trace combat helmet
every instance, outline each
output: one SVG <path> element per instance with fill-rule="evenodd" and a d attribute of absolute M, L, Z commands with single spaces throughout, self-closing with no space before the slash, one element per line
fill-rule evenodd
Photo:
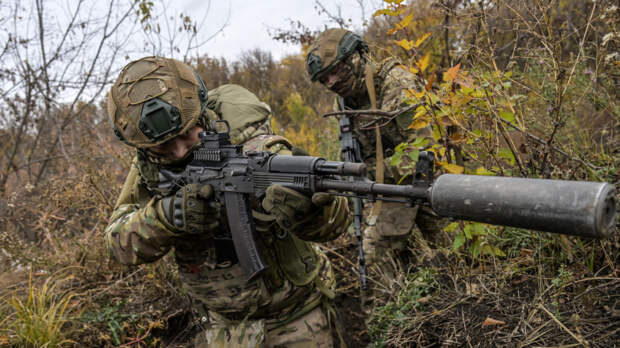
<path fill-rule="evenodd" d="M 306 67 L 312 81 L 317 81 L 327 72 L 333 68 L 339 62 L 344 61 L 354 53 L 359 52 L 363 53 L 368 51 L 368 47 L 364 40 L 358 35 L 345 29 L 335 28 L 325 30 L 320 34 L 309 48 L 306 58 Z"/>
<path fill-rule="evenodd" d="M 116 136 L 125 143 L 139 149 L 144 149 L 159 145 L 192 128 L 199 120 L 207 105 L 207 89 L 197 73 L 186 64 L 173 59 L 152 56 L 133 61 L 124 67 L 108 94 L 108 115 Z"/>

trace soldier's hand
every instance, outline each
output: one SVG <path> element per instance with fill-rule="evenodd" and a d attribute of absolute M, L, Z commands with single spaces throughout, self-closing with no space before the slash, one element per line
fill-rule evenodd
<path fill-rule="evenodd" d="M 190 184 L 184 186 L 173 195 L 161 199 L 159 203 L 163 211 L 168 224 L 178 231 L 193 234 L 213 232 L 219 225 L 220 214 L 221 208 L 220 204 L 212 200 L 213 192 L 211 185 L 197 184 Z"/>
<path fill-rule="evenodd" d="M 262 202 L 262 207 L 269 213 L 275 216 L 277 223 L 284 229 L 291 230 L 295 230 L 314 216 L 318 209 L 332 203 L 334 197 L 326 193 L 316 193 L 309 197 L 295 190 L 278 185 L 273 185 L 267 188 L 265 197 Z"/>

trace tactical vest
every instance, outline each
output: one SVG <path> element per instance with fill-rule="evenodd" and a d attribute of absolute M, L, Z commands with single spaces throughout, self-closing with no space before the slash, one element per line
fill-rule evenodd
<path fill-rule="evenodd" d="M 352 117 L 353 129 L 356 137 L 360 144 L 363 160 L 367 165 L 369 169 L 369 175 L 374 179 L 374 170 L 376 159 L 376 137 L 372 116 L 366 117 Z M 408 140 L 404 132 L 410 124 L 411 118 L 409 114 L 403 114 L 381 127 L 380 131 L 384 152 L 384 157 L 387 158 L 393 155 L 395 146 Z M 389 58 L 380 63 L 375 69 L 374 79 L 377 102 L 377 108 L 381 109 L 385 100 L 384 90 L 384 83 L 391 70 L 398 66 L 399 62 L 395 59 Z M 345 99 L 345 107 L 356 109 L 370 109 L 370 101 L 366 94 L 364 98 L 350 99 Z M 339 110 L 340 108 L 339 102 L 340 98 L 336 98 L 336 104 Z"/>

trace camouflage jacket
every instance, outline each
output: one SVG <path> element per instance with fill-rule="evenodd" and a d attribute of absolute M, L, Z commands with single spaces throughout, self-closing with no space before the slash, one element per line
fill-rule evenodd
<path fill-rule="evenodd" d="M 283 323 L 317 306 L 325 296 L 332 297 L 335 281 L 328 259 L 312 242 L 331 240 L 343 233 L 348 224 L 348 208 L 345 199 L 339 198 L 312 218 L 297 236 L 279 228 L 273 217 L 261 209 L 260 202 L 253 202 L 253 212 L 254 220 L 264 248 L 263 252 L 269 267 L 262 276 L 246 284 L 240 265 L 229 256 L 234 253 L 232 243 L 219 241 L 214 236 L 200 235 L 176 234 L 165 227 L 156 208 L 156 201 L 167 193 L 157 189 L 158 166 L 137 155 L 134 160 L 105 233 L 106 244 L 111 255 L 124 264 L 133 265 L 156 261 L 173 249 L 181 280 L 190 295 L 196 300 L 199 313 L 211 313 L 210 319 L 239 321 L 246 318 L 267 320 L 267 324 Z M 266 134 L 268 127 L 257 127 L 244 143 L 244 151 L 267 150 L 284 155 L 290 155 L 291 144 L 282 137 Z M 224 216 L 220 225 L 222 229 L 227 229 Z"/>
<path fill-rule="evenodd" d="M 380 130 L 384 154 L 385 182 L 392 184 L 396 183 L 405 175 L 412 172 L 413 160 L 405 155 L 416 150 L 426 149 L 432 145 L 431 128 L 427 127 L 417 130 L 409 129 L 414 111 L 401 114 L 386 123 L 382 119 L 375 121 L 376 116 L 368 115 L 355 115 L 351 116 L 355 135 L 360 144 L 363 160 L 368 167 L 370 176 L 374 178 L 376 163 L 376 135 L 374 127 L 375 123 L 382 125 Z M 389 58 L 374 66 L 374 81 L 377 105 L 377 109 L 387 112 L 410 106 L 406 101 L 410 99 L 404 92 L 409 88 L 420 92 L 424 87 L 424 82 L 418 77 L 401 67 L 396 59 Z M 367 93 L 362 97 L 344 98 L 345 109 L 358 110 L 371 108 L 371 104 Z M 400 157 L 400 162 L 392 158 L 396 148 L 399 144 L 406 142 L 410 143 L 423 137 L 424 141 L 416 141 L 421 145 L 415 148 L 411 146 L 404 149 L 405 156 Z M 340 99 L 338 96 L 334 105 L 334 110 L 341 110 Z"/>

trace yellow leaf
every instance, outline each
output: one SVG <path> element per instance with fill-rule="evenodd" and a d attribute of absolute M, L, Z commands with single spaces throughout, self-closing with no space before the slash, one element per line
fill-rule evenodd
<path fill-rule="evenodd" d="M 425 118 L 424 117 L 421 117 L 417 118 L 412 122 L 408 128 L 416 130 L 424 128 L 428 126 L 430 122 Z"/>
<path fill-rule="evenodd" d="M 417 112 L 413 117 L 414 120 L 418 118 L 427 114 L 427 109 L 425 108 L 420 109 L 422 110 L 417 111 Z"/>
<path fill-rule="evenodd" d="M 420 45 L 432 34 L 428 32 L 426 33 L 414 43 L 414 47 L 416 48 L 420 46 Z"/>
<path fill-rule="evenodd" d="M 455 94 L 452 98 L 452 105 L 455 107 L 460 107 L 466 104 L 473 99 L 472 98 L 471 96 L 465 95 Z"/>
<path fill-rule="evenodd" d="M 401 69 L 410 71 L 413 74 L 417 74 L 417 73 L 419 70 L 415 67 L 410 67 L 403 65 L 399 65 L 399 66 Z"/>
<path fill-rule="evenodd" d="M 393 40 L 398 46 L 402 47 L 406 50 L 410 50 L 413 46 L 412 45 L 412 41 L 406 40 L 407 39 L 403 39 L 399 41 Z"/>
<path fill-rule="evenodd" d="M 484 167 L 480 167 L 476 169 L 475 174 L 478 175 L 494 175 L 494 173 L 489 171 L 485 168 Z"/>
<path fill-rule="evenodd" d="M 487 317 L 484 321 L 482 325 L 482 327 L 497 325 L 505 325 L 505 322 Z"/>
<path fill-rule="evenodd" d="M 444 81 L 449 82 L 455 79 L 458 73 L 460 67 L 460 63 L 455 66 L 449 69 L 448 70 L 448 71 L 443 74 L 443 77 Z"/>
<path fill-rule="evenodd" d="M 382 15 L 389 15 L 391 11 L 387 9 L 379 9 L 381 10 L 377 10 L 373 15 L 373 17 L 376 17 Z"/>
<path fill-rule="evenodd" d="M 425 93 L 424 91 L 420 92 L 417 92 L 413 89 L 409 88 L 409 89 L 404 90 L 405 95 L 410 99 L 421 100 Z"/>
<path fill-rule="evenodd" d="M 449 173 L 456 174 L 462 174 L 464 170 L 464 167 L 455 164 L 451 164 L 446 162 L 438 162 L 440 166 L 444 169 Z"/>
<path fill-rule="evenodd" d="M 416 64 L 420 69 L 421 71 L 425 71 L 429 64 L 430 60 L 430 54 L 427 54 L 416 63 Z"/>
<path fill-rule="evenodd" d="M 412 13 L 408 15 L 399 23 L 399 26 L 402 28 L 408 27 L 407 26 L 410 24 L 414 17 L 414 14 Z"/>

